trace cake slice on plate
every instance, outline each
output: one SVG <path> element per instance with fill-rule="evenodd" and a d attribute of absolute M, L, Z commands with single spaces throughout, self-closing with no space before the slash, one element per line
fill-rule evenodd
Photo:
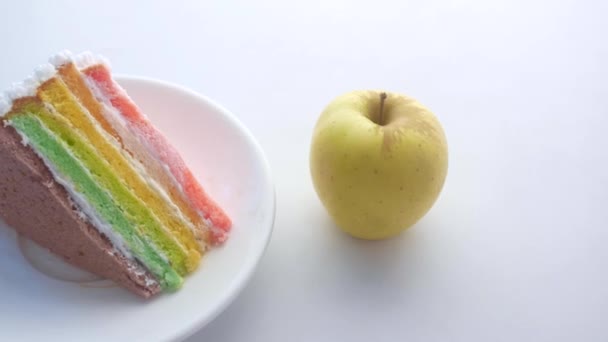
<path fill-rule="evenodd" d="M 38 68 L 35 75 L 16 85 L 0 98 L 0 216 L 20 233 L 52 251 L 74 265 L 109 279 L 144 297 L 149 297 L 162 291 L 175 291 L 181 286 L 184 277 L 196 270 L 205 251 L 210 247 L 221 244 L 227 239 L 231 224 L 229 217 L 203 189 L 176 150 L 137 107 L 124 90 L 113 79 L 107 62 L 89 53 L 73 56 L 68 53 L 60 53 Z"/>

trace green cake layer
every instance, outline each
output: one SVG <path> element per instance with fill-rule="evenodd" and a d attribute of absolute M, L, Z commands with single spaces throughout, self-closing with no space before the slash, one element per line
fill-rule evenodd
<path fill-rule="evenodd" d="M 11 114 L 9 120 L 11 125 L 27 138 L 31 146 L 48 160 L 63 177 L 73 184 L 74 188 L 85 197 L 92 207 L 97 211 L 101 218 L 113 226 L 116 232 L 121 235 L 133 255 L 155 275 L 165 290 L 177 290 L 181 285 L 183 280 L 178 271 L 185 275 L 186 269 L 184 264 L 185 256 L 180 256 L 181 247 L 171 238 L 163 235 L 162 227 L 156 222 L 147 208 L 125 188 L 115 176 L 105 168 L 103 162 L 74 134 L 61 122 L 61 118 L 53 115 L 42 104 L 33 99 Z M 159 249 L 174 251 L 173 255 L 168 256 L 171 266 L 159 253 Z M 147 233 L 154 237 L 151 242 L 144 234 L 144 225 Z M 111 189 L 110 193 L 106 192 L 99 182 Z M 88 173 L 87 168 L 95 171 Z M 158 247 L 154 243 L 159 243 Z"/>
<path fill-rule="evenodd" d="M 95 181 L 106 189 L 115 201 L 120 209 L 134 226 L 140 234 L 144 234 L 151 241 L 163 252 L 180 275 L 186 275 L 188 271 L 187 261 L 188 257 L 182 246 L 177 243 L 173 237 L 167 233 L 143 202 L 131 193 L 129 189 L 124 186 L 118 178 L 86 142 L 70 128 L 65 118 L 45 111 L 37 113 L 37 116 L 51 132 L 55 134 L 81 163 L 88 170 Z"/>

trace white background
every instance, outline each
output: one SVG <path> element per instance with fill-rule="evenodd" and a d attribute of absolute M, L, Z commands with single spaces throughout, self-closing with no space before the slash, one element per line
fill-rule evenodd
<path fill-rule="evenodd" d="M 253 133 L 265 151 L 273 171 L 278 201 L 274 236 L 255 276 L 239 298 L 212 323 L 192 337 L 193 341 L 608 341 L 608 134 L 608 3 L 603 1 L 473 1 L 304 1 L 298 4 L 277 1 L 98 2 L 4 1 L 0 3 L 0 88 L 6 88 L 58 50 L 93 50 L 110 58 L 115 72 L 152 77 L 185 85 L 212 98 L 231 110 Z M 337 94 L 360 88 L 378 88 L 407 93 L 431 108 L 444 124 L 450 150 L 450 167 L 443 193 L 430 213 L 414 227 L 396 239 L 380 242 L 363 242 L 350 238 L 335 228 L 315 195 L 309 175 L 308 156 L 312 128 L 322 108 Z"/>

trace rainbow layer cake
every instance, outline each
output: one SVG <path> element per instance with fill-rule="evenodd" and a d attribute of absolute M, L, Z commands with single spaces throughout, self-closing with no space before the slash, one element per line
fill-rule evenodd
<path fill-rule="evenodd" d="M 180 288 L 185 277 L 196 270 L 204 253 L 210 248 L 221 244 L 227 239 L 231 226 L 231 220 L 215 201 L 205 192 L 178 152 L 165 137 L 147 118 L 113 78 L 108 64 L 104 59 L 89 53 L 74 56 L 65 52 L 53 56 L 48 63 L 37 68 L 33 76 L 15 85 L 0 97 L 0 218 L 23 235 L 78 267 L 112 280 L 130 291 L 147 298 L 163 291 L 174 291 Z"/>

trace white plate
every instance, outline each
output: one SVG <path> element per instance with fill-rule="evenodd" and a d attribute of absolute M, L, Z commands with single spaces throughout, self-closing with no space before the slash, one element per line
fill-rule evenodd
<path fill-rule="evenodd" d="M 187 278 L 183 288 L 175 294 L 162 295 L 147 302 L 118 287 L 98 288 L 54 279 L 36 270 L 23 256 L 18 246 L 15 232 L 0 223 L 0 340 L 123 341 L 150 341 L 182 339 L 195 332 L 216 317 L 237 295 L 249 280 L 270 239 L 275 213 L 275 195 L 268 165 L 261 149 L 247 129 L 229 112 L 203 96 L 177 86 L 154 80 L 131 77 L 121 77 L 117 79 L 141 108 L 177 148 L 205 188 L 222 206 L 233 220 L 233 231 L 226 245 L 209 253 L 196 273 Z"/>

